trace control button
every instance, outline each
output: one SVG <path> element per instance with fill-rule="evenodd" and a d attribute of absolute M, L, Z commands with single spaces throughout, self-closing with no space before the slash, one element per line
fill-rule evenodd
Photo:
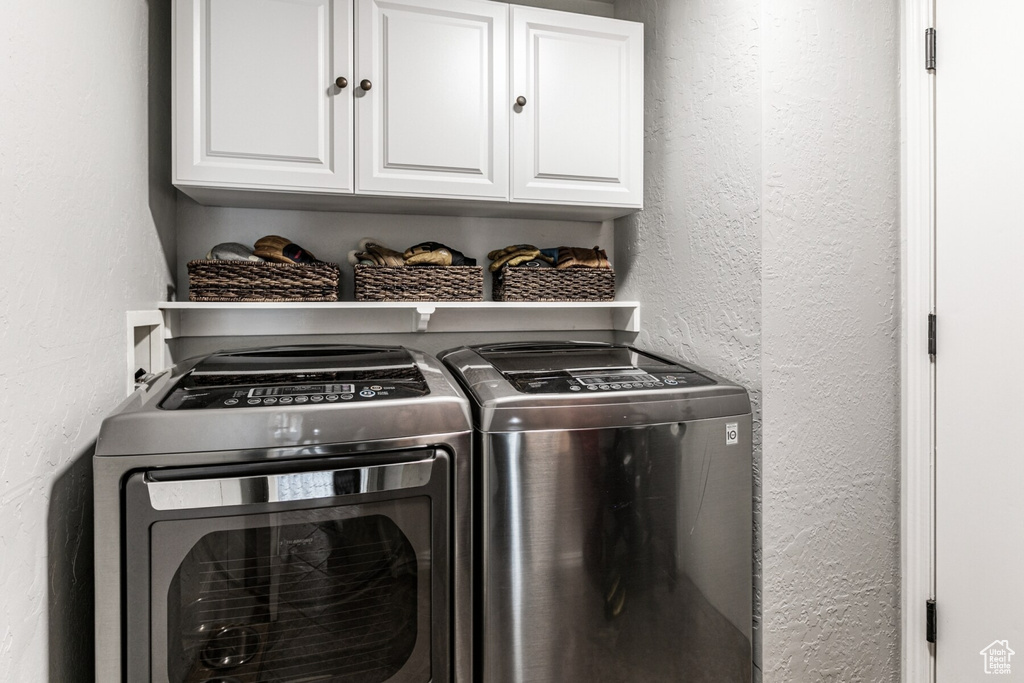
<path fill-rule="evenodd" d="M 374 385 L 370 387 L 369 388 L 369 389 L 376 392 L 376 391 L 380 391 L 384 388 L 383 387 L 379 385 Z"/>
<path fill-rule="evenodd" d="M 224 401 L 224 404 L 228 406 L 232 406 L 237 404 L 239 400 L 232 398 Z"/>
<path fill-rule="evenodd" d="M 593 391 L 597 391 L 598 389 L 599 388 L 595 385 L 589 385 L 588 384 L 587 389 Z"/>
<path fill-rule="evenodd" d="M 653 382 L 644 382 L 643 385 L 645 387 L 651 387 L 655 386 L 655 383 Z"/>
<path fill-rule="evenodd" d="M 353 394 L 349 393 L 344 393 L 346 394 L 341 394 L 340 398 L 345 401 L 353 399 Z"/>
<path fill-rule="evenodd" d="M 677 379 L 675 376 L 665 376 L 664 380 L 665 379 L 667 381 L 673 381 Z"/>
<path fill-rule="evenodd" d="M 622 384 L 618 383 L 613 383 L 610 385 L 612 389 L 618 389 L 622 388 Z"/>
<path fill-rule="evenodd" d="M 313 402 L 319 402 L 323 401 L 324 396 L 320 395 L 314 395 L 309 398 Z"/>
<path fill-rule="evenodd" d="M 664 386 L 664 383 L 660 381 L 656 381 L 655 384 L 655 386 Z"/>
<path fill-rule="evenodd" d="M 256 405 L 261 403 L 260 399 L 251 398 L 246 402 L 250 405 Z"/>
<path fill-rule="evenodd" d="M 571 391 L 580 391 L 581 389 L 581 387 L 574 385 L 570 386 L 570 388 Z"/>
<path fill-rule="evenodd" d="M 283 397 L 279 400 L 280 404 L 289 404 L 293 402 L 293 397 L 289 397 L 285 396 L 287 397 Z"/>
<path fill-rule="evenodd" d="M 270 397 L 263 399 L 263 403 L 266 405 L 271 405 L 277 403 L 278 399 L 274 397 Z"/>
<path fill-rule="evenodd" d="M 678 382 L 674 379 L 666 378 L 664 383 L 670 386 L 674 386 L 678 384 Z"/>
<path fill-rule="evenodd" d="M 359 392 L 360 397 L 369 398 L 375 396 L 377 392 L 367 389 L 363 390 Z"/>
<path fill-rule="evenodd" d="M 602 390 L 607 390 L 611 388 L 608 384 L 602 384 L 598 387 Z"/>
<path fill-rule="evenodd" d="M 326 396 L 326 400 L 331 402 L 339 400 L 339 396 L 335 394 L 331 394 Z"/>
<path fill-rule="evenodd" d="M 304 403 L 309 401 L 309 397 L 304 395 L 300 395 L 295 397 L 295 402 L 298 403 Z"/>

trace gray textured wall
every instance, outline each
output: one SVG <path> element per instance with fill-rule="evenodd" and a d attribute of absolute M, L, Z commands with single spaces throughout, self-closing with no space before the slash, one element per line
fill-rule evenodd
<path fill-rule="evenodd" d="M 899 676 L 899 383 L 898 258 L 899 254 L 898 5 L 894 0 L 820 1 L 790 0 L 763 3 L 763 304 L 764 674 L 770 681 L 896 681 Z"/>
<path fill-rule="evenodd" d="M 123 398 L 126 343 L 125 310 L 152 307 L 173 280 L 175 197 L 169 185 L 170 49 L 170 12 L 167 0 L 129 3 L 109 0 L 85 3 L 15 0 L 0 5 L 0 234 L 8 249 L 0 275 L 0 681 L 74 683 L 92 681 L 92 501 L 91 450 L 101 419 Z"/>
<path fill-rule="evenodd" d="M 764 406 L 755 439 L 762 452 L 754 478 L 761 491 L 762 594 L 754 601 L 764 614 L 754 633 L 766 681 L 882 681 L 899 679 L 898 308 L 898 4 L 893 0 L 837 3 L 787 0 L 774 3 L 696 0 L 616 0 L 616 16 L 646 23 L 646 210 L 616 225 L 617 267 L 625 276 L 624 294 L 644 302 L 642 343 L 682 355 L 751 387 L 756 407 Z"/>

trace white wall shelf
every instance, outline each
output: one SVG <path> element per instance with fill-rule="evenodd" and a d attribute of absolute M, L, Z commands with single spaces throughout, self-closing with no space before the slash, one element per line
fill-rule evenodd
<path fill-rule="evenodd" d="M 563 331 L 600 330 L 639 332 L 639 303 L 635 301 L 606 302 L 271 302 L 247 303 L 165 302 L 158 305 L 164 320 L 163 338 L 218 336 L 263 336 L 380 333 L 501 331 Z"/>

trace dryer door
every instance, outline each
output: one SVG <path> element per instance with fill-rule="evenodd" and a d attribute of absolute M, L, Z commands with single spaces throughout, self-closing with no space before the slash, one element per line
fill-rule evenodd
<path fill-rule="evenodd" d="M 424 450 L 395 454 L 367 467 L 352 467 L 352 458 L 294 463 L 283 472 L 280 464 L 156 471 L 134 474 L 127 482 L 128 679 L 175 683 L 204 683 L 211 680 L 243 683 L 318 680 L 369 683 L 423 682 L 447 677 L 447 503 L 448 457 L 443 451 Z"/>

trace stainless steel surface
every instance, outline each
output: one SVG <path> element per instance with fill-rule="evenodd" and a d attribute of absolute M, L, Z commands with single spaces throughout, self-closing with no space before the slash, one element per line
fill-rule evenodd
<path fill-rule="evenodd" d="M 155 480 L 152 474 L 145 475 L 145 482 L 153 510 L 179 510 L 322 499 L 423 487 L 430 479 L 434 463 L 430 459 L 421 461 L 373 467 L 310 471 L 259 476 L 243 476 L 226 479 L 185 479 Z M 352 488 L 343 493 L 334 489 L 333 476 L 341 471 L 358 477 L 346 483 Z"/>
<path fill-rule="evenodd" d="M 269 409 L 263 406 L 227 410 L 165 411 L 157 406 L 182 375 L 193 370 L 203 359 L 190 359 L 161 374 L 134 393 L 103 422 L 95 450 L 98 456 L 181 453 L 201 451 L 230 451 L 275 448 L 314 448 L 322 444 L 379 440 L 463 431 L 469 419 L 469 408 L 465 398 L 449 381 L 450 375 L 437 361 L 421 352 L 410 350 L 415 364 L 426 380 L 430 393 L 423 397 L 348 405 L 332 404 L 291 405 L 287 410 Z M 252 371 L 251 366 L 241 363 L 231 371 Z M 207 369 L 225 371 L 228 367 Z"/>
<path fill-rule="evenodd" d="M 122 551 L 127 540 L 123 533 L 123 488 L 133 472 L 150 472 L 152 479 L 168 480 L 181 468 L 278 468 L 283 472 L 313 458 L 347 458 L 364 460 L 372 466 L 387 465 L 374 459 L 381 454 L 441 448 L 447 455 L 447 481 L 453 495 L 448 499 L 450 563 L 454 581 L 448 589 L 452 597 L 453 651 L 447 652 L 456 681 L 472 681 L 471 522 L 469 487 L 471 437 L 468 402 L 455 387 L 450 373 L 433 358 L 412 350 L 413 359 L 428 384 L 430 395 L 415 399 L 393 400 L 385 404 L 294 406 L 282 409 L 163 411 L 156 407 L 181 375 L 190 370 L 201 359 L 192 359 L 152 379 L 121 404 L 103 424 L 94 461 L 96 616 L 96 681 L 125 681 L 126 654 L 121 643 L 126 627 L 122 620 L 122 597 L 127 589 L 123 579 Z M 348 497 L 348 502 L 391 497 L 416 488 Z M 160 514 L 206 515 L 211 509 L 185 508 L 175 511 L 155 511 Z M 291 502 L 284 505 L 320 505 L 318 499 Z M 231 514 L 232 508 L 218 506 L 219 514 Z"/>
<path fill-rule="evenodd" d="M 474 477 L 478 520 L 478 652 L 476 680 L 492 683 L 537 681 L 750 683 L 752 672 L 752 428 L 746 391 L 700 370 L 719 381 L 716 386 L 624 391 L 613 394 L 523 394 L 515 390 L 487 359 L 486 349 L 461 349 L 442 355 L 471 392 L 477 429 Z"/>
<path fill-rule="evenodd" d="M 482 357 L 476 348 L 463 348 L 441 354 L 444 363 L 450 367 L 473 398 L 474 421 L 478 429 L 489 432 L 558 429 L 589 429 L 618 426 L 624 427 L 707 419 L 727 415 L 742 415 L 750 412 L 749 398 L 745 390 L 705 370 L 700 373 L 718 382 L 712 386 L 648 389 L 637 389 L 613 393 L 524 394 L 516 390 L 494 366 Z M 607 346 L 592 342 L 584 348 Z"/>
<path fill-rule="evenodd" d="M 489 682 L 536 681 L 586 681 L 594 683 L 705 681 L 712 683 L 751 681 L 751 417 L 732 418 L 615 429 L 484 434 L 481 454 L 483 484 L 482 595 L 482 680 Z M 739 422 L 739 444 L 725 446 L 725 423 Z"/>

